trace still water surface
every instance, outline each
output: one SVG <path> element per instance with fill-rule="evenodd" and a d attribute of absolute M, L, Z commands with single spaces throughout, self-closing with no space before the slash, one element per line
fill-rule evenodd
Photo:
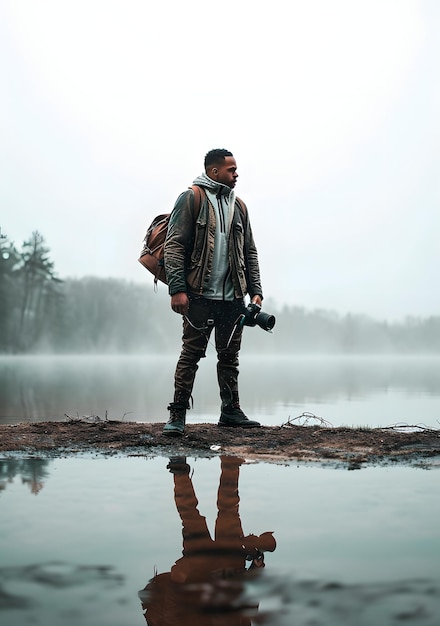
<path fill-rule="evenodd" d="M 369 356 L 359 357 L 318 356 L 302 357 L 263 357 L 243 355 L 241 359 L 240 382 L 242 406 L 249 416 L 266 425 L 279 425 L 305 412 L 313 413 L 334 425 L 365 426 L 385 426 L 398 423 L 421 424 L 438 429 L 440 424 L 440 357 Z M 145 422 L 164 422 L 168 417 L 166 407 L 172 396 L 172 387 L 175 359 L 167 357 L 111 356 L 36 356 L 32 357 L 0 357 L 0 423 L 16 423 L 22 421 L 65 420 L 65 414 L 73 417 L 88 415 Z M 194 407 L 187 418 L 189 422 L 216 422 L 220 413 L 213 352 L 201 363 L 194 390 Z"/>
<path fill-rule="evenodd" d="M 167 467 L 169 459 L 161 457 L 29 459 L 10 456 L 0 459 L 0 623 L 4 626 L 40 625 L 128 626 L 145 624 L 144 609 L 156 625 L 247 626 L 251 624 L 363 626 L 397 624 L 437 626 L 440 613 L 440 555 L 438 471 L 406 467 L 368 467 L 356 472 L 313 465 L 246 463 L 234 458 L 187 458 L 187 466 L 174 464 L 174 474 Z M 244 537 L 272 532 L 277 546 L 264 553 L 265 566 L 243 574 L 236 559 L 237 527 Z M 144 591 L 156 572 L 165 583 L 162 589 Z M 219 544 L 229 527 L 229 550 Z M 170 583 L 170 571 L 174 571 L 174 584 Z"/>

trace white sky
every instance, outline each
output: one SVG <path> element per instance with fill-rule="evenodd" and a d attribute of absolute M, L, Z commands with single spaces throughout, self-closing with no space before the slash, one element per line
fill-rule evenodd
<path fill-rule="evenodd" d="M 202 171 L 204 154 L 215 146 L 232 150 L 240 168 L 237 192 L 248 205 L 259 252 L 265 296 L 275 302 L 397 319 L 410 315 L 440 315 L 440 295 L 436 277 L 440 266 L 439 225 L 440 2 L 409 0 L 225 0 L 221 2 L 162 0 L 0 0 L 0 133 L 0 227 L 18 245 L 36 229 L 44 234 L 60 277 L 89 275 L 123 277 L 144 284 L 152 290 L 152 279 L 137 261 L 145 228 L 155 215 L 170 210 L 180 192 Z"/>

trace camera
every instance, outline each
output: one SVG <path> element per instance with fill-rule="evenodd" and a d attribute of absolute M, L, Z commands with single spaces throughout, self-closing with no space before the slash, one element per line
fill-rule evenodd
<path fill-rule="evenodd" d="M 248 326 L 253 327 L 257 325 L 262 329 L 270 332 L 274 328 L 276 320 L 275 316 L 262 312 L 259 305 L 254 303 L 250 303 L 244 310 L 240 322 L 242 326 Z"/>

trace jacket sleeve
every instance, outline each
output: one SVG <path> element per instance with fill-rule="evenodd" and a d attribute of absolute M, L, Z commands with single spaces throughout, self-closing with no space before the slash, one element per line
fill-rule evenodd
<path fill-rule="evenodd" d="M 245 213 L 246 217 L 245 224 L 245 251 L 246 259 L 247 281 L 247 287 L 251 300 L 255 295 L 259 295 L 263 300 L 263 295 L 261 283 L 259 264 L 257 249 L 254 240 L 248 212 L 245 205 Z"/>
<path fill-rule="evenodd" d="M 182 292 L 187 292 L 186 274 L 188 259 L 192 249 L 194 240 L 194 193 L 191 189 L 182 193 L 177 200 L 171 214 L 169 225 L 164 248 L 164 259 L 165 269 L 168 285 L 170 295 Z"/>

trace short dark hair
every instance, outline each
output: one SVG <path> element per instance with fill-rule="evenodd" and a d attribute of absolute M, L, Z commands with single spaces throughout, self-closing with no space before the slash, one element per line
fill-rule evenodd
<path fill-rule="evenodd" d="M 213 165 L 220 165 L 224 161 L 225 157 L 232 157 L 233 155 L 231 152 L 225 149 L 211 149 L 205 156 L 204 163 L 205 169 Z"/>

